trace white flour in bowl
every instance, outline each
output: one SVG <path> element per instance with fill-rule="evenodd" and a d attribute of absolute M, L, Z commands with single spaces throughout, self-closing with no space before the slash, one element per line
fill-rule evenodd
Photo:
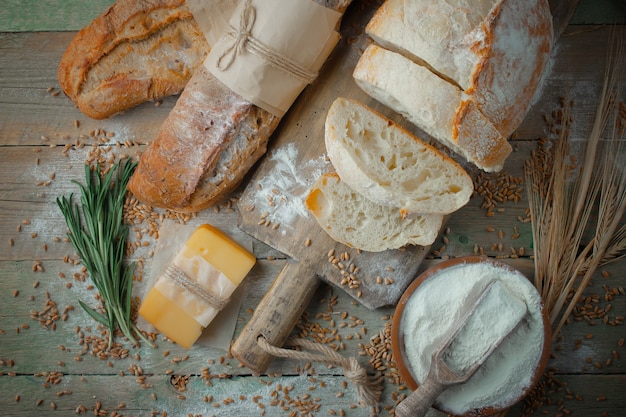
<path fill-rule="evenodd" d="M 523 300 L 509 293 L 500 280 L 492 281 L 481 297 L 477 298 L 477 303 L 461 327 L 458 334 L 452 336 L 448 345 L 442 351 L 442 359 L 451 371 L 459 375 L 466 375 L 484 360 L 498 344 L 502 340 L 512 332 L 527 314 L 527 307 Z M 503 309 L 507 311 L 507 315 L 501 313 Z"/>
<path fill-rule="evenodd" d="M 488 407 L 505 408 L 515 403 L 532 384 L 535 371 L 541 358 L 545 341 L 541 299 L 534 286 L 520 273 L 485 263 L 467 263 L 447 268 L 428 278 L 416 289 L 407 302 L 401 324 L 408 364 L 415 380 L 419 383 L 425 380 L 430 367 L 433 350 L 442 344 L 444 335 L 453 324 L 461 320 L 464 309 L 474 295 L 493 280 L 500 281 L 511 295 L 518 298 L 526 304 L 528 312 L 522 321 L 466 383 L 448 389 L 438 398 L 437 403 L 443 410 L 460 415 L 472 410 Z M 460 336 L 469 338 L 463 344 L 481 346 L 484 335 L 480 332 L 463 332 Z M 503 309 L 499 313 L 506 323 L 508 315 L 515 314 L 516 309 Z M 499 316 L 493 316 L 493 321 L 499 320 Z"/>

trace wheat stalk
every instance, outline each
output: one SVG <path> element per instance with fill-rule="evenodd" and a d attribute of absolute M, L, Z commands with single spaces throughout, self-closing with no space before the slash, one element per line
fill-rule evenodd
<path fill-rule="evenodd" d="M 626 223 L 616 232 L 610 244 L 606 251 L 605 256 L 600 266 L 603 266 L 610 263 L 623 258 L 626 257 Z"/>
<path fill-rule="evenodd" d="M 545 303 L 553 330 L 553 338 L 558 335 L 599 265 L 624 257 L 626 249 L 626 226 L 621 223 L 626 207 L 626 170 L 615 161 L 616 156 L 623 155 L 624 125 L 623 115 L 616 105 L 623 62 L 623 43 L 613 34 L 610 41 L 612 47 L 608 56 L 604 83 L 599 100 L 593 125 L 584 149 L 584 157 L 580 164 L 575 164 L 569 146 L 569 136 L 572 119 L 572 103 L 565 99 L 550 141 L 540 143 L 540 149 L 533 153 L 525 166 L 525 172 L 535 250 L 535 284 Z M 585 230 L 593 230 L 593 235 L 589 242 L 584 242 Z M 603 140 L 605 134 L 609 140 Z"/>

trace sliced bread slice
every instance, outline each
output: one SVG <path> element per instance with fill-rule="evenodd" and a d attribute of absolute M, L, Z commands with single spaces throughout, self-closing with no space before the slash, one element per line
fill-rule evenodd
<path fill-rule="evenodd" d="M 539 90 L 542 77 L 548 65 L 553 41 L 552 20 L 548 0 L 386 0 L 366 26 L 366 32 L 380 47 L 369 46 L 361 57 L 354 72 L 355 81 L 365 92 L 403 115 L 421 129 L 485 171 L 492 172 L 501 170 L 512 148 L 506 140 L 522 122 Z M 457 89 L 461 99 L 450 98 L 453 89 Z M 437 119 L 431 116 L 434 107 L 439 107 Z M 455 113 L 454 117 L 448 117 L 451 111 Z"/>
<path fill-rule="evenodd" d="M 484 33 L 485 29 L 483 23 L 492 10 L 502 0 L 456 0 L 448 1 L 426 0 L 386 0 L 378 9 L 367 25 L 366 32 L 378 45 L 407 57 L 465 90 L 472 85 L 474 72 L 485 54 L 485 43 L 490 41 Z"/>
<path fill-rule="evenodd" d="M 473 192 L 473 182 L 465 170 L 455 161 L 382 115 L 357 101 L 338 97 L 331 106 L 327 115 L 325 129 L 326 151 L 340 178 L 353 189 L 375 203 L 399 208 L 402 213 L 439 214 L 448 214 L 457 210 L 468 202 Z"/>
<path fill-rule="evenodd" d="M 489 119 L 483 115 L 472 100 L 459 88 L 439 77 L 425 67 L 417 64 L 402 55 L 371 44 L 365 50 L 354 69 L 353 76 L 357 85 L 370 96 L 406 117 L 409 121 L 458 154 L 487 172 L 496 172 L 501 170 L 506 159 L 512 150 L 507 138 L 500 133 Z"/>
<path fill-rule="evenodd" d="M 389 249 L 396 249 L 409 244 L 427 246 L 433 243 L 437 236 L 443 221 L 443 216 L 438 214 L 404 217 L 397 209 L 377 204 L 360 195 L 342 181 L 336 173 L 327 173 L 318 178 L 305 200 L 305 204 L 322 228 L 335 240 L 348 246 L 371 252 L 379 252 Z"/>
<path fill-rule="evenodd" d="M 389 50 L 394 51 L 425 67 L 459 87 L 469 96 L 476 106 L 504 137 L 510 136 L 526 115 L 549 61 L 553 39 L 552 19 L 549 0 L 387 0 L 377 11 L 366 27 L 366 32 L 380 45 Z"/>

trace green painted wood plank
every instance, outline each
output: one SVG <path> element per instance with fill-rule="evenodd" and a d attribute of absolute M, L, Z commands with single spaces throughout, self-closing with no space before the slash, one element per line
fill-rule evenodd
<path fill-rule="evenodd" d="M 68 138 L 73 141 L 95 129 L 102 129 L 122 135 L 126 139 L 143 143 L 151 142 L 158 132 L 161 122 L 166 118 L 176 101 L 176 97 L 167 98 L 159 108 L 153 103 L 146 103 L 119 115 L 100 121 L 92 120 L 85 116 L 61 93 L 56 76 L 57 68 L 62 55 L 72 38 L 72 33 L 0 33 L 0 71 L 2 78 L 0 85 L 0 130 L 3 134 L 3 141 L 7 144 L 34 145 L 41 144 L 41 137 L 46 136 L 56 143 L 66 143 Z M 591 114 L 596 110 L 598 92 L 601 84 L 610 30 L 606 28 L 570 26 L 566 34 L 558 43 L 551 64 L 550 73 L 543 85 L 539 97 L 515 135 L 517 139 L 536 139 L 545 133 L 544 115 L 551 113 L 562 95 L 568 93 L 576 103 L 577 121 L 575 128 L 588 132 Z M 80 129 L 74 126 L 75 119 L 80 123 Z"/>
<path fill-rule="evenodd" d="M 198 375 L 176 375 L 188 378 L 183 392 L 172 385 L 172 377 L 163 375 L 147 375 L 144 380 L 130 374 L 124 377 L 100 375 L 62 375 L 58 384 L 46 388 L 42 386 L 46 378 L 28 375 L 0 378 L 0 400 L 3 415 L 20 416 L 48 416 L 71 415 L 83 409 L 79 415 L 170 416 L 290 416 L 296 415 L 337 416 L 342 412 L 347 416 L 362 417 L 376 415 L 380 417 L 391 416 L 397 399 L 404 393 L 386 384 L 383 402 L 375 415 L 370 408 L 358 406 L 354 388 L 344 377 L 309 375 L 266 377 L 236 377 L 212 381 L 210 386 Z M 553 386 L 549 394 L 550 404 L 545 404 L 533 415 L 564 415 L 563 409 L 568 410 L 566 414 L 586 416 L 621 416 L 626 405 L 623 389 L 626 379 L 623 375 L 583 377 L 574 375 L 563 375 L 558 378 L 559 387 Z M 507 415 L 514 417 L 525 415 L 528 405 L 522 402 L 513 407 Z M 432 413 L 430 417 L 441 417 L 441 413 Z"/>
<path fill-rule="evenodd" d="M 274 378 L 237 377 L 213 381 L 209 387 L 198 375 L 189 375 L 184 391 L 177 390 L 171 383 L 171 377 L 163 375 L 150 375 L 145 378 L 145 389 L 137 381 L 136 376 L 118 377 L 94 375 L 78 376 L 63 376 L 59 384 L 48 389 L 40 387 L 42 378 L 23 376 L 0 378 L 2 412 L 6 415 L 36 415 L 40 416 L 71 415 L 83 406 L 90 415 L 94 415 L 94 410 L 102 410 L 103 415 L 110 415 L 114 412 L 127 416 L 165 415 L 170 416 L 280 416 L 299 415 L 338 416 L 343 411 L 346 415 L 359 417 L 372 416 L 372 409 L 358 406 L 354 387 L 349 383 L 343 388 L 345 377 L 311 376 L 303 374 L 298 376 L 283 376 Z M 380 416 L 389 416 L 398 394 L 387 390 Z M 56 397 L 57 392 L 67 393 Z M 19 395 L 19 401 L 14 400 Z"/>
<path fill-rule="evenodd" d="M 548 385 L 548 395 L 537 402 L 535 406 L 540 405 L 539 409 L 531 407 L 529 403 L 523 402 L 518 404 L 508 413 L 506 417 L 539 416 L 583 416 L 587 417 L 594 416 L 622 416 L 626 407 L 626 398 L 623 393 L 626 386 L 626 375 L 600 375 L 592 377 L 583 377 L 575 375 L 558 375 L 552 383 Z M 530 410 L 536 410 L 532 415 Z"/>
<path fill-rule="evenodd" d="M 0 32 L 26 32 L 49 31 L 76 31 L 88 24 L 114 2 L 114 0 L 22 0 L 5 0 L 0 10 Z M 626 7 L 623 0 L 581 0 L 572 20 L 572 24 L 579 24 L 626 23 Z"/>
<path fill-rule="evenodd" d="M 579 4 L 570 22 L 572 24 L 578 25 L 593 24 L 603 24 L 607 23 L 626 24 L 626 2 L 623 0 L 580 0 Z"/>
<path fill-rule="evenodd" d="M 23 32 L 46 31 L 77 31 L 88 24 L 114 2 L 113 0 L 4 0 L 0 12 L 0 32 Z"/>

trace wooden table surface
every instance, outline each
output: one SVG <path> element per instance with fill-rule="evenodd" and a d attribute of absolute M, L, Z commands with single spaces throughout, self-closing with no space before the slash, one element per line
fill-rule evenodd
<path fill-rule="evenodd" d="M 275 359 L 267 375 L 253 376 L 224 350 L 197 345 L 187 351 L 158 336 L 158 348 L 134 347 L 118 337 L 119 344 L 112 352 L 103 350 L 100 328 L 79 308 L 78 299 L 93 302 L 94 293 L 69 243 L 65 242 L 66 226 L 54 198 L 78 191 L 72 180 L 83 181 L 83 162 L 96 152 L 137 156 L 156 135 L 160 124 L 176 101 L 173 96 L 156 105 L 149 102 L 109 120 L 95 121 L 83 116 L 61 92 L 56 77 L 58 61 L 75 33 L 113 2 L 109 0 L 84 2 L 76 0 L 6 1 L 0 9 L 0 268 L 0 416 L 91 414 L 95 415 L 242 416 L 266 415 L 369 416 L 375 411 L 357 406 L 356 392 L 339 370 L 292 360 Z M 626 23 L 625 2 L 584 0 L 557 43 L 548 77 L 538 100 L 513 138 L 515 151 L 505 165 L 506 174 L 523 180 L 523 164 L 545 130 L 543 115 L 550 114 L 566 91 L 575 101 L 576 137 L 583 140 L 597 99 L 610 30 L 604 23 Z M 626 355 L 624 326 L 575 319 L 563 329 L 549 364 L 554 376 L 546 400 L 533 415 L 626 416 Z M 323 284 L 293 333 L 342 346 L 342 355 L 357 356 L 362 364 L 385 371 L 384 400 L 378 415 L 392 415 L 395 402 L 409 391 L 397 377 L 389 356 L 388 334 L 394 306 L 370 311 L 333 287 Z M 528 198 L 500 204 L 494 216 L 487 216 L 478 194 L 465 207 L 452 215 L 421 270 L 440 262 L 442 258 L 474 254 L 474 248 L 483 248 L 489 256 L 499 257 L 533 277 L 531 228 L 525 219 Z M 245 282 L 235 333 L 239 332 L 285 261 L 285 256 L 237 229 L 236 193 L 218 206 L 186 218 L 154 209 L 155 218 L 131 225 L 132 258 L 140 263 L 144 278 L 149 274 L 156 241 L 149 231 L 158 229 L 164 218 L 177 217 L 178 222 L 196 225 L 209 221 L 252 249 L 259 261 Z M 626 261 L 619 261 L 599 270 L 585 295 L 598 295 L 592 306 L 605 310 L 607 289 L 626 287 Z M 610 317 L 625 315 L 626 297 L 619 293 L 613 298 Z M 512 416 L 524 415 L 527 405 L 519 403 L 508 414 Z M 143 294 L 144 279 L 135 283 L 135 294 Z M 495 183 L 502 176 L 492 175 L 484 178 Z M 345 38 L 364 35 L 350 32 Z"/>

